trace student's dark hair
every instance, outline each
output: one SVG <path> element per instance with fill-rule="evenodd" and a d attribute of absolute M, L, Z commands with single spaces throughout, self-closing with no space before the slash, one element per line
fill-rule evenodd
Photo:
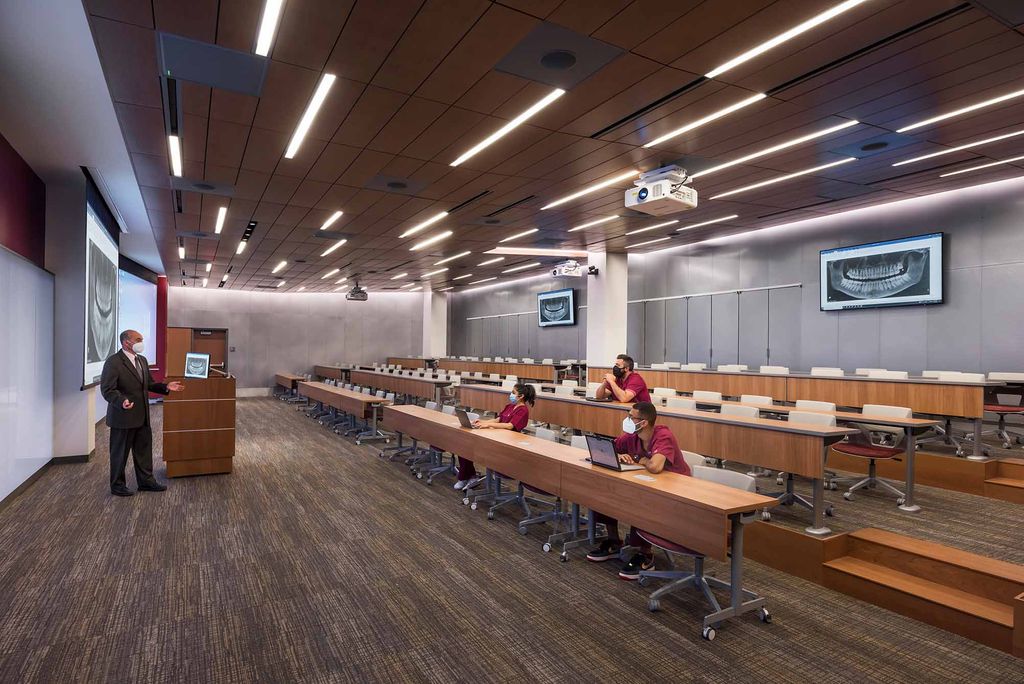
<path fill-rule="evenodd" d="M 524 383 L 516 383 L 513 388 L 517 395 L 522 396 L 524 401 L 531 406 L 534 406 L 536 393 L 535 388 L 531 385 Z"/>
<path fill-rule="evenodd" d="M 649 402 L 638 402 L 634 404 L 634 408 L 641 419 L 645 421 L 650 425 L 654 425 L 657 420 L 657 410 L 653 403 Z"/>
<path fill-rule="evenodd" d="M 616 358 L 625 362 L 627 367 L 627 370 L 631 371 L 634 369 L 635 363 L 633 358 L 625 354 L 619 354 Z"/>

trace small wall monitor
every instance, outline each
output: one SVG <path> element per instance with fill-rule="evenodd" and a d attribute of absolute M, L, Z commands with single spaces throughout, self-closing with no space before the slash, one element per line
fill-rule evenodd
<path fill-rule="evenodd" d="M 538 323 L 539 327 L 562 326 L 570 326 L 576 324 L 575 314 L 574 290 L 570 288 L 539 293 L 537 294 Z"/>
<path fill-rule="evenodd" d="M 942 264 L 942 232 L 924 235 L 820 251 L 820 308 L 827 311 L 892 306 L 941 303 L 943 299 Z"/>
<path fill-rule="evenodd" d="M 184 377 L 206 379 L 208 376 L 210 365 L 210 355 L 206 353 L 186 352 Z"/>

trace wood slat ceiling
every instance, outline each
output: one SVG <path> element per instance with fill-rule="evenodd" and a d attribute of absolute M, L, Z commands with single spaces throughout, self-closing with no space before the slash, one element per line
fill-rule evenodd
<path fill-rule="evenodd" d="M 971 4 L 954 0 L 872 0 L 710 81 L 699 75 L 838 2 L 834 0 L 680 0 L 669 2 L 614 0 L 542 0 L 494 3 L 483 0 L 287 0 L 278 29 L 262 94 L 257 98 L 192 83 L 182 83 L 184 176 L 235 186 L 233 198 L 184 191 L 179 213 L 172 192 L 154 32 L 161 31 L 252 52 L 263 5 L 257 0 L 86 0 L 92 31 L 171 285 L 208 276 L 212 288 L 230 268 L 229 288 L 253 289 L 287 281 L 281 291 L 334 289 L 342 275 L 380 292 L 416 281 L 439 260 L 462 251 L 472 251 L 429 280 L 434 289 L 467 284 L 536 258 L 511 256 L 495 266 L 478 267 L 502 238 L 534 227 L 541 230 L 510 244 L 618 251 L 637 242 L 673 235 L 652 250 L 800 219 L 1022 175 L 1022 162 L 941 179 L 943 172 L 1024 154 L 1024 137 L 895 168 L 893 162 L 1024 128 L 1024 97 L 911 132 L 910 144 L 791 181 L 717 200 L 707 199 L 721 192 L 840 159 L 839 149 L 891 133 L 909 123 L 1024 88 L 1024 35 Z M 456 168 L 449 162 L 551 91 L 550 87 L 493 69 L 525 35 L 545 20 L 614 45 L 625 52 L 504 139 Z M 687 156 L 723 162 L 852 118 L 861 125 L 694 181 L 702 201 L 696 210 L 665 218 L 629 216 L 573 233 L 568 228 L 605 216 L 622 215 L 625 182 L 548 211 L 541 205 L 630 168 L 648 170 Z M 284 160 L 283 151 L 322 73 L 338 78 L 296 158 Z M 648 150 L 641 145 L 663 133 L 760 91 L 767 99 Z M 668 228 L 626 237 L 625 232 L 676 217 L 683 226 L 731 214 L 738 219 L 681 233 Z M 318 255 L 332 243 L 313 234 L 336 209 L 345 213 L 331 229 L 348 235 L 349 243 L 325 258 Z M 218 208 L 229 211 L 221 239 L 185 239 L 187 261 L 179 262 L 177 232 L 213 232 Z M 483 193 L 479 198 L 421 234 L 399 240 L 404 229 Z M 377 175 L 406 179 L 421 188 L 410 194 L 366 187 Z M 454 236 L 422 251 L 409 251 L 416 240 L 450 229 Z M 259 223 L 242 256 L 234 252 L 249 221 Z M 275 277 L 270 270 L 283 259 L 289 265 Z M 213 262 L 210 274 L 193 259 Z"/>

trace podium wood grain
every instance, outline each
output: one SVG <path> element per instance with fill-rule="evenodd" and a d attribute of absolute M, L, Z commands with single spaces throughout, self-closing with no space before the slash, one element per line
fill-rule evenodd
<path fill-rule="evenodd" d="M 235 446 L 235 426 L 236 414 L 234 378 L 212 377 L 207 379 L 185 378 L 167 378 L 181 380 L 185 386 L 184 391 L 171 393 L 164 399 L 163 453 L 168 477 L 174 477 L 231 472 Z"/>

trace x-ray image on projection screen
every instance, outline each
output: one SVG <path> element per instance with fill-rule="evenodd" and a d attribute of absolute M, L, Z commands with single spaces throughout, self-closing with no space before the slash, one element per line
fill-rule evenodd
<path fill-rule="evenodd" d="M 84 362 L 83 385 L 93 384 L 99 381 L 105 359 L 117 351 L 118 345 L 117 335 L 118 309 L 118 250 L 116 244 L 99 222 L 91 209 L 87 209 L 86 274 L 86 296 Z"/>
<path fill-rule="evenodd" d="M 942 275 L 942 233 L 938 233 L 895 240 L 840 248 L 822 251 L 820 260 L 821 310 L 828 310 L 939 303 L 943 300 Z"/>

